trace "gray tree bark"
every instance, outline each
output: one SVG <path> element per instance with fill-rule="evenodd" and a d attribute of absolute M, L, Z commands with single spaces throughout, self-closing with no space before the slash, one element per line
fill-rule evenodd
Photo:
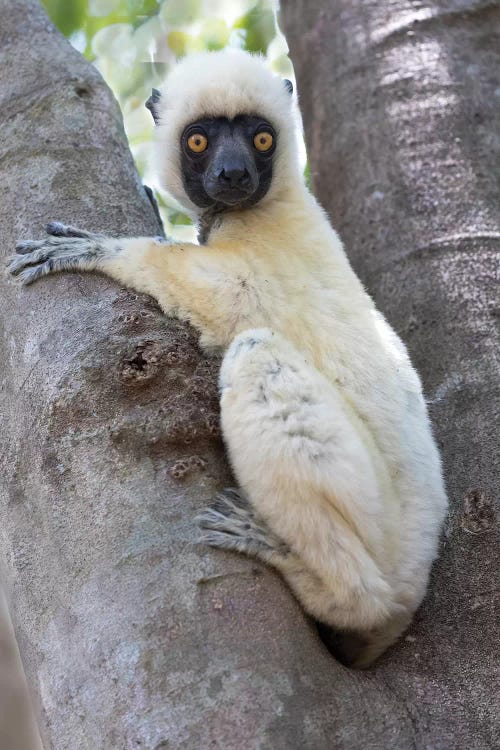
<path fill-rule="evenodd" d="M 371 679 L 390 687 L 397 705 L 405 708 L 415 748 L 493 748 L 499 746 L 500 728 L 500 598 L 498 512 L 500 477 L 499 319 L 500 311 L 500 152 L 500 3 L 465 0 L 414 2 L 408 0 L 284 0 L 282 19 L 296 70 L 315 191 L 343 237 L 352 263 L 383 311 L 408 344 L 414 362 L 422 374 L 438 441 L 442 449 L 447 485 L 452 506 L 441 558 L 435 569 L 432 588 L 406 640 L 375 669 Z"/>
<path fill-rule="evenodd" d="M 52 277 L 26 291 L 0 278 L 0 563 L 24 665 L 36 697 L 45 749 L 66 750 L 201 748 L 398 750 L 433 747 L 448 750 L 466 742 L 471 749 L 494 748 L 493 661 L 494 618 L 491 610 L 494 549 L 489 499 L 492 488 L 494 364 L 479 357 L 492 351 L 488 300 L 491 296 L 493 240 L 470 236 L 461 208 L 466 190 L 471 190 L 470 216 L 482 227 L 486 203 L 471 203 L 492 176 L 453 179 L 436 157 L 435 175 L 443 173 L 453 237 L 439 225 L 432 190 L 441 184 L 416 162 L 409 165 L 396 148 L 385 113 L 371 133 L 358 136 L 340 123 L 334 138 L 326 112 L 341 102 L 330 94 L 333 73 L 340 62 L 349 67 L 362 31 L 351 37 L 337 21 L 326 38 L 316 24 L 331 19 L 314 16 L 314 5 L 285 9 L 305 101 L 323 102 L 308 123 L 320 124 L 322 151 L 312 150 L 313 163 L 331 149 L 343 197 L 341 230 L 355 251 L 358 235 L 370 243 L 370 263 L 356 263 L 385 310 L 407 337 L 436 403 L 435 416 L 446 452 L 450 489 L 458 508 L 435 586 L 411 633 L 369 673 L 346 671 L 331 658 L 279 578 L 250 560 L 197 547 L 191 518 L 215 490 L 230 480 L 218 434 L 215 383 L 217 362 L 200 357 L 192 331 L 162 317 L 151 300 L 119 289 L 112 281 L 89 275 Z M 98 75 L 51 26 L 35 0 L 0 0 L 1 248 L 6 256 L 18 238 L 37 236 L 48 219 L 58 219 L 114 234 L 157 234 L 156 220 L 133 167 L 116 103 Z M 311 43 L 323 38 L 312 78 L 302 65 L 292 17 L 302 7 Z M 393 170 L 383 202 L 365 175 L 377 166 Z M 376 15 L 376 6 L 346 3 L 344 13 L 363 27 L 366 10 Z M 381 71 L 374 66 L 365 77 L 353 70 L 356 86 L 382 87 Z M 436 120 L 423 121 L 427 137 L 438 143 Z M 349 79 L 345 77 L 343 108 L 350 114 Z M 483 506 L 477 493 L 461 503 L 467 487 L 484 492 Z M 417 62 L 432 71 L 431 60 L 420 51 Z M 429 191 L 417 199 L 414 188 L 420 182 Z M 458 119 L 466 107 L 458 89 Z M 346 170 L 347 154 L 359 168 Z M 360 96 L 361 107 L 375 106 Z M 410 210 L 415 199 L 421 213 Z"/>

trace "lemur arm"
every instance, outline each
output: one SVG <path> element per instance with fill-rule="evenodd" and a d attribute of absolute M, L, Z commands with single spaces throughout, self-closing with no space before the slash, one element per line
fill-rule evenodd
<path fill-rule="evenodd" d="M 17 244 L 17 254 L 9 260 L 8 271 L 25 284 L 30 284 L 46 275 L 62 271 L 99 271 L 136 290 L 149 294 L 157 299 L 164 312 L 190 321 L 199 329 L 212 332 L 217 331 L 219 337 L 224 337 L 225 332 L 220 330 L 220 304 L 227 304 L 227 283 L 232 275 L 227 262 L 213 249 L 189 243 L 171 243 L 160 238 L 112 238 L 88 232 L 54 222 L 47 226 L 48 237 L 40 241 L 25 241 Z"/>

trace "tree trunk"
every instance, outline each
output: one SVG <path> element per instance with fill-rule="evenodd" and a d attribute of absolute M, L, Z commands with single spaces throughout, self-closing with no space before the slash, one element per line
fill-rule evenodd
<path fill-rule="evenodd" d="M 343 237 L 352 263 L 385 314 L 407 343 L 416 366 L 422 374 L 442 455 L 452 508 L 440 560 L 435 569 L 433 586 L 407 638 L 374 671 L 372 679 L 389 687 L 413 729 L 413 748 L 497 748 L 500 735 L 500 690 L 498 648 L 500 637 L 500 567 L 497 507 L 500 482 L 499 318 L 500 234 L 499 148 L 500 118 L 500 5 L 496 2 L 453 0 L 429 3 L 400 0 L 285 0 L 282 4 L 282 21 L 296 70 L 315 191 Z"/>

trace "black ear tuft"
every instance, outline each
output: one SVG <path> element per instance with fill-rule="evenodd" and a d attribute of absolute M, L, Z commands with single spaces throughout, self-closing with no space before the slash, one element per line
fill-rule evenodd
<path fill-rule="evenodd" d="M 151 96 L 148 99 L 145 104 L 145 106 L 151 113 L 154 120 L 156 126 L 159 121 L 159 104 L 161 97 L 161 92 L 157 89 L 153 88 Z"/>
<path fill-rule="evenodd" d="M 293 84 L 291 81 L 287 79 L 283 79 L 283 84 L 284 82 L 285 87 L 290 95 L 292 95 L 294 89 Z"/>

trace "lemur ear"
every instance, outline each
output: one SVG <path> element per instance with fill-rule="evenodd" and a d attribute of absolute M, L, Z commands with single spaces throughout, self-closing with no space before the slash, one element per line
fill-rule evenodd
<path fill-rule="evenodd" d="M 293 83 L 289 80 L 287 79 L 283 79 L 283 83 L 289 94 L 292 95 L 294 90 Z"/>
<path fill-rule="evenodd" d="M 145 106 L 151 113 L 155 123 L 155 125 L 158 125 L 159 119 L 159 103 L 161 99 L 161 92 L 157 89 L 153 88 L 151 96 L 148 99 L 145 104 Z"/>

